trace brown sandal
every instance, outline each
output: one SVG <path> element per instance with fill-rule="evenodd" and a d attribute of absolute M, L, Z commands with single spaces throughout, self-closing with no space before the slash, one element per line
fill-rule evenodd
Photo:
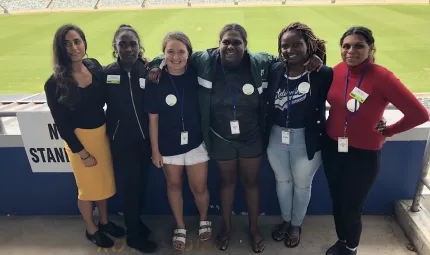
<path fill-rule="evenodd" d="M 260 244 L 262 243 L 264 239 L 262 237 L 261 240 L 257 242 L 254 242 L 252 239 L 252 248 L 255 254 L 256 253 L 260 253 L 264 251 L 265 247 L 264 242 L 263 245 L 260 249 Z"/>
<path fill-rule="evenodd" d="M 228 236 L 226 235 L 221 236 L 223 237 L 217 236 L 216 239 L 216 243 L 217 241 L 216 245 L 217 249 L 221 251 L 225 251 L 227 248 L 229 244 L 229 240 L 230 236 L 228 234 Z"/>

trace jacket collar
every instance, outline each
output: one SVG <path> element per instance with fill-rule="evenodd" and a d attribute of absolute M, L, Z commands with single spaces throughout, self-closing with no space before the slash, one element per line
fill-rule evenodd
<path fill-rule="evenodd" d="M 102 80 L 102 67 L 99 62 L 94 59 L 90 58 L 86 58 L 82 60 L 82 62 L 87 68 L 91 73 L 92 75 L 96 77 L 97 80 Z"/>
<path fill-rule="evenodd" d="M 130 72 L 133 73 L 138 72 L 141 64 L 145 65 L 145 60 L 141 58 L 137 58 L 137 59 L 133 65 Z M 119 57 L 118 57 L 116 62 L 121 73 L 122 72 L 126 72 L 123 65 L 122 64 Z"/>
<path fill-rule="evenodd" d="M 212 57 L 216 57 L 217 59 L 217 61 L 220 56 L 220 51 L 218 46 L 217 48 L 213 48 L 207 49 L 208 54 L 212 56 Z M 244 56 L 248 55 L 249 56 L 253 55 L 252 54 L 251 52 L 247 47 L 245 50 Z"/>

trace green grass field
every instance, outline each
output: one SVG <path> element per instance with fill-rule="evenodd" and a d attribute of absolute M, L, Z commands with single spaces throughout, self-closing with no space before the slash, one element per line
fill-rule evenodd
<path fill-rule="evenodd" d="M 75 23 L 83 29 L 87 36 L 89 57 L 95 57 L 104 65 L 114 61 L 112 57 L 112 41 L 114 32 L 120 24 L 130 24 L 138 30 L 149 58 L 161 54 L 161 41 L 166 32 L 174 30 L 181 30 L 190 36 L 195 51 L 217 46 L 219 32 L 225 23 L 236 22 L 242 24 L 247 29 L 249 38 L 249 47 L 251 51 L 265 51 L 273 54 L 277 54 L 277 37 L 280 30 L 292 21 L 300 21 L 309 25 L 320 38 L 328 41 L 328 65 L 332 66 L 340 62 L 339 38 L 348 27 L 355 25 L 369 26 L 374 32 L 377 50 L 376 57 L 377 62 L 393 71 L 413 92 L 430 92 L 430 5 L 398 6 L 374 5 L 372 6 L 291 6 L 226 8 L 151 10 L 125 11 L 113 11 L 12 15 L 0 15 L 0 94 L 21 93 L 37 93 L 43 91 L 44 83 L 52 71 L 52 41 L 55 30 L 64 23 Z"/>

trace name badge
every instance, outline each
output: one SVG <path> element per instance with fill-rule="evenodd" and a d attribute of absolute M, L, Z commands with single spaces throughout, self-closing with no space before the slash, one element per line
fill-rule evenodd
<path fill-rule="evenodd" d="M 285 144 L 290 144 L 290 132 L 288 131 L 283 130 L 282 133 L 282 143 Z"/>
<path fill-rule="evenodd" d="M 341 137 L 343 138 L 338 138 L 338 152 L 347 153 L 348 151 L 348 138 L 345 138 Z"/>
<path fill-rule="evenodd" d="M 356 87 L 351 91 L 350 96 L 352 97 L 361 103 L 362 103 L 366 100 L 369 95 L 370 94 L 368 94 L 362 90 Z"/>
<path fill-rule="evenodd" d="M 187 131 L 183 131 L 182 133 L 181 131 L 181 145 L 187 145 L 188 143 L 188 133 Z"/>
<path fill-rule="evenodd" d="M 232 134 L 240 134 L 239 123 L 237 120 L 233 120 L 235 121 L 230 121 L 231 131 Z"/>
<path fill-rule="evenodd" d="M 140 86 L 141 89 L 145 89 L 146 80 L 144 78 L 140 78 L 139 80 Z"/>
<path fill-rule="evenodd" d="M 120 84 L 120 75 L 107 75 L 107 83 L 110 84 Z"/>

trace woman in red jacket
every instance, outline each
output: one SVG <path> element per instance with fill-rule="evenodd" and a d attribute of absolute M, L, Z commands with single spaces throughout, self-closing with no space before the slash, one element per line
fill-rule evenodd
<path fill-rule="evenodd" d="M 322 157 L 326 176 L 328 181 L 333 207 L 333 212 L 338 240 L 333 246 L 328 249 L 326 255 L 356 255 L 362 229 L 361 216 L 367 195 L 376 178 L 380 165 L 381 148 L 385 138 L 411 129 L 429 120 L 429 115 L 426 109 L 392 72 L 374 62 L 374 55 L 375 49 L 372 31 L 364 27 L 352 27 L 345 32 L 340 41 L 342 62 L 333 68 L 334 72 L 333 82 L 328 95 L 328 101 L 331 106 L 326 126 L 326 133 L 323 139 Z M 390 102 L 405 115 L 404 117 L 394 124 L 387 127 L 379 132 L 376 126 L 383 116 L 384 111 Z"/>

